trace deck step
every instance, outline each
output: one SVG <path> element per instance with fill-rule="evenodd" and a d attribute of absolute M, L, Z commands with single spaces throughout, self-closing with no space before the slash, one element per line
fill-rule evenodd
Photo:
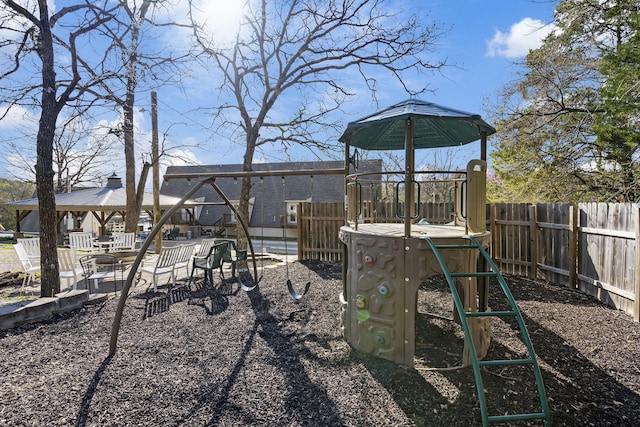
<path fill-rule="evenodd" d="M 546 420 L 549 416 L 543 412 L 537 413 L 531 413 L 519 414 L 507 415 L 493 416 L 489 416 L 489 422 L 494 424 L 503 423 L 510 421 L 514 421 L 539 420 Z"/>
<path fill-rule="evenodd" d="M 527 359 L 519 359 L 497 360 L 483 360 L 478 362 L 480 366 L 507 366 L 512 365 L 510 366 L 517 365 L 517 366 L 524 365 L 530 365 L 536 362 L 531 357 Z"/>
<path fill-rule="evenodd" d="M 450 273 L 452 278 L 453 277 L 497 277 L 497 274 L 494 272 L 470 272 L 466 273 Z"/>

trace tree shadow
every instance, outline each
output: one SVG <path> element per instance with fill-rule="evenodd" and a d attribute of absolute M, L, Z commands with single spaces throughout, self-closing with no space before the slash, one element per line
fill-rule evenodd
<path fill-rule="evenodd" d="M 210 426 L 219 425 L 226 413 L 233 412 L 236 421 L 241 418 L 243 424 L 250 425 L 258 422 L 242 403 L 230 399 L 232 391 L 245 367 L 247 357 L 253 347 L 257 334 L 273 351 L 275 358 L 270 362 L 285 378 L 287 394 L 283 397 L 286 403 L 283 405 L 288 415 L 288 419 L 295 420 L 301 419 L 318 420 L 318 424 L 339 425 L 339 411 L 336 405 L 326 392 L 309 377 L 302 361 L 302 353 L 293 341 L 293 334 L 284 326 L 284 322 L 271 313 L 271 304 L 257 288 L 247 293 L 255 319 L 251 329 L 243 335 L 243 346 L 238 358 L 230 372 L 223 382 L 214 384 L 202 392 L 186 415 L 176 422 L 175 426 L 183 424 L 204 408 L 209 408 L 211 415 L 206 425 Z M 296 311 L 289 316 L 305 316 Z M 300 396 L 301 390 L 309 399 Z"/>
<path fill-rule="evenodd" d="M 112 360 L 113 356 L 107 356 L 100 364 L 93 376 L 82 399 L 75 425 L 78 427 L 85 426 L 87 422 L 87 418 L 92 400 L 96 392 L 102 376 Z"/>
<path fill-rule="evenodd" d="M 616 309 L 603 302 L 599 301 L 592 296 L 579 290 L 556 284 L 551 283 L 540 279 L 533 280 L 525 277 L 506 274 L 502 275 L 516 301 L 535 301 L 549 303 L 559 303 L 589 307 L 598 306 L 612 310 Z M 492 280 L 490 285 L 493 290 L 499 289 L 498 283 Z"/>
<path fill-rule="evenodd" d="M 208 426 L 213 426 L 218 424 L 226 406 L 229 404 L 229 399 L 230 393 L 245 365 L 246 359 L 251 349 L 259 325 L 256 321 L 246 337 L 238 359 L 223 384 L 216 384 L 198 396 L 197 400 L 189 410 L 187 414 L 176 421 L 175 425 L 181 425 L 187 421 L 205 407 L 210 407 L 214 415 L 207 423 Z M 210 400 L 215 397 L 215 401 Z"/>
<path fill-rule="evenodd" d="M 541 370 L 549 403 L 552 425 L 601 425 L 634 426 L 640 418 L 640 395 L 619 382 L 611 373 L 596 365 L 583 355 L 584 349 L 570 345 L 566 339 L 545 327 L 523 311 L 522 316 L 530 336 Z M 513 352 L 513 348 L 508 348 L 492 342 L 489 357 L 497 355 L 503 356 L 504 352 Z M 513 331 L 513 335 L 520 339 L 515 319 L 502 319 Z M 609 359 L 602 362 L 610 364 L 611 372 L 621 369 L 616 360 Z M 498 310 L 506 308 L 494 303 L 493 309 Z M 597 344 L 598 337 L 594 337 L 594 345 Z M 525 354 L 513 356 L 521 358 Z"/>
<path fill-rule="evenodd" d="M 319 276 L 323 280 L 342 280 L 342 264 L 339 262 L 326 262 L 318 260 L 304 260 L 299 262 L 309 268 L 313 272 Z"/>

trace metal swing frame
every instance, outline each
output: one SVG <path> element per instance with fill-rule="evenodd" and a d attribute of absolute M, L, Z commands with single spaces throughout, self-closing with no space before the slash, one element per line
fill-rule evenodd
<path fill-rule="evenodd" d="M 230 173 L 189 173 L 165 175 L 164 179 L 176 179 L 199 180 L 182 198 L 179 202 L 165 212 L 160 219 L 154 226 L 139 251 L 138 255 L 131 266 L 120 296 L 112 324 L 109 347 L 109 356 L 113 357 L 117 350 L 117 343 L 122 317 L 128 296 L 133 283 L 135 281 L 138 269 L 146 252 L 165 223 L 170 220 L 171 216 L 177 211 L 204 185 L 210 183 L 219 194 L 223 192 L 215 184 L 215 178 L 232 178 L 274 176 L 311 175 L 310 171 L 290 170 L 281 170 L 277 171 L 246 171 Z M 312 171 L 314 175 L 346 175 L 348 171 L 348 166 L 344 169 L 321 169 Z M 252 243 L 249 238 L 249 245 L 253 259 L 254 277 L 257 277 L 257 267 Z M 236 215 L 245 231 L 248 237 L 248 229 L 240 217 Z M 237 214 L 234 207 L 225 196 L 226 204 Z"/>

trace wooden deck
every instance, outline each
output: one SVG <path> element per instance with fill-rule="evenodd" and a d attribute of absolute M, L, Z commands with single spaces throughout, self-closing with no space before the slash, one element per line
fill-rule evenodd
<path fill-rule="evenodd" d="M 417 224 L 411 224 L 411 237 L 417 238 L 428 237 L 435 239 L 454 239 L 469 234 L 464 226 L 446 225 L 439 225 L 427 224 L 423 225 Z M 356 232 L 378 236 L 393 237 L 404 237 L 404 224 L 400 223 L 367 223 L 365 224 L 358 224 L 357 230 L 351 226 L 353 232 Z M 485 234 L 487 233 L 477 233 L 474 235 Z"/>

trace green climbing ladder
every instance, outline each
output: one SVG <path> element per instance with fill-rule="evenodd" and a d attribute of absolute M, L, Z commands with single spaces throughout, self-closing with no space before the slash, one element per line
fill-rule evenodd
<path fill-rule="evenodd" d="M 461 324 L 468 347 L 469 355 L 473 369 L 481 412 L 483 426 L 498 423 L 504 423 L 512 421 L 537 420 L 542 420 L 546 426 L 551 425 L 547 400 L 541 373 L 530 338 L 520 312 L 508 287 L 493 261 L 476 239 L 470 236 L 462 236 L 471 244 L 447 244 L 437 245 L 428 237 L 423 238 L 430 247 L 442 270 L 450 288 L 456 310 L 459 314 Z M 489 416 L 481 372 L 482 367 L 511 366 L 515 365 L 529 366 L 533 369 L 541 411 L 532 413 L 497 415 Z M 516 319 L 522 338 L 528 352 L 528 358 L 503 360 L 478 360 L 467 318 L 478 318 L 480 317 L 499 317 L 503 318 L 512 317 Z M 489 311 L 467 312 L 464 308 L 455 286 L 455 278 L 469 278 L 476 277 L 495 278 L 498 282 L 509 303 L 510 309 L 505 311 Z M 447 268 L 439 250 L 479 250 L 490 271 L 484 272 L 451 273 Z"/>

